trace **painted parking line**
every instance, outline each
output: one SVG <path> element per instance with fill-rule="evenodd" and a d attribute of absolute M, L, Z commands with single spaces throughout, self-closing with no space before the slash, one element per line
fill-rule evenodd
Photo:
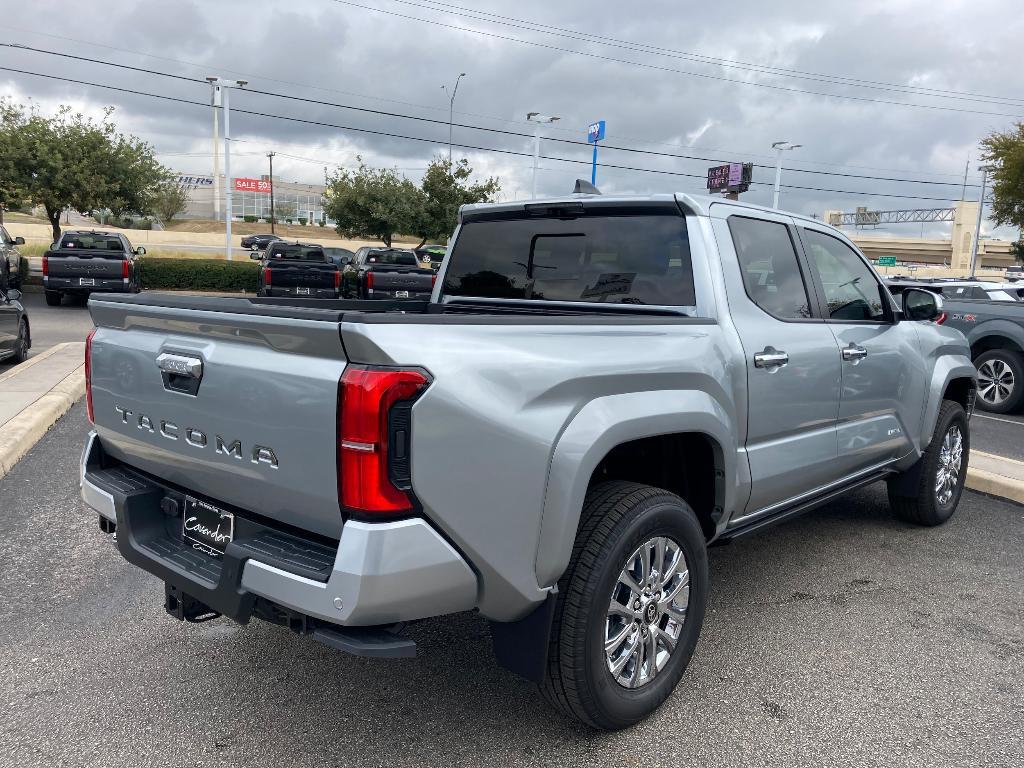
<path fill-rule="evenodd" d="M 973 417 L 986 419 L 1020 426 L 1024 426 L 1024 421 L 1021 421 L 1003 418 L 995 417 L 978 413 L 976 412 Z"/>

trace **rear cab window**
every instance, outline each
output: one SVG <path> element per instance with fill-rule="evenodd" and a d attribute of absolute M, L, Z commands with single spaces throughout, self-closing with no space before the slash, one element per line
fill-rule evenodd
<path fill-rule="evenodd" d="M 534 216 L 528 211 L 509 211 L 466 217 L 451 251 L 443 287 L 445 296 L 502 299 L 684 307 L 693 307 L 696 303 L 686 220 L 677 208 L 666 206 L 616 206 L 589 205 L 585 208 L 568 206 Z"/>
<path fill-rule="evenodd" d="M 397 250 L 371 250 L 366 253 L 365 264 L 377 264 L 401 266 L 419 266 L 419 260 L 415 253 L 411 251 Z"/>
<path fill-rule="evenodd" d="M 58 246 L 59 249 L 81 250 L 94 250 L 116 252 L 122 255 L 126 252 L 126 246 L 119 235 L 115 233 L 72 232 L 63 234 Z"/>
<path fill-rule="evenodd" d="M 282 244 L 274 242 L 268 247 L 267 256 L 268 259 L 283 260 L 327 261 L 322 247 L 317 245 L 289 244 Z"/>

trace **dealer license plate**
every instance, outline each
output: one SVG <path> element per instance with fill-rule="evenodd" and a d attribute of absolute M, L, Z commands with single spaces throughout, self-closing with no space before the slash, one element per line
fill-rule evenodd
<path fill-rule="evenodd" d="M 395 290 L 395 298 L 408 298 L 410 293 L 406 290 Z"/>
<path fill-rule="evenodd" d="M 232 541 L 234 529 L 234 515 L 193 497 L 186 496 L 183 520 L 183 537 L 186 543 L 191 544 L 193 548 L 214 556 L 222 556 L 228 543 Z"/>
<path fill-rule="evenodd" d="M 92 278 L 80 278 L 80 286 L 94 286 L 96 281 Z"/>
<path fill-rule="evenodd" d="M 310 291 L 309 287 L 297 287 L 295 292 L 299 295 L 309 295 Z"/>

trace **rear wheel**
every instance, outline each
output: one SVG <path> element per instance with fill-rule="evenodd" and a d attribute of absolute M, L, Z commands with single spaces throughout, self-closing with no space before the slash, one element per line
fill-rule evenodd
<path fill-rule="evenodd" d="M 689 663 L 703 622 L 708 588 L 708 568 L 704 534 L 694 513 L 682 499 L 664 490 L 634 483 L 611 482 L 597 485 L 588 493 L 571 563 L 560 581 L 549 652 L 547 676 L 540 689 L 547 700 L 567 715 L 600 729 L 618 729 L 632 725 L 650 714 L 671 694 Z"/>
<path fill-rule="evenodd" d="M 47 306 L 60 306 L 62 297 L 60 293 L 55 291 L 45 291 L 44 295 Z"/>
<path fill-rule="evenodd" d="M 890 506 L 897 515 L 906 521 L 922 525 L 932 526 L 944 523 L 953 515 L 960 499 L 966 477 L 970 447 L 969 423 L 963 407 L 957 402 L 946 400 L 942 404 L 932 438 L 924 454 L 916 465 L 908 471 L 919 473 L 914 495 L 898 494 L 899 480 L 888 483 Z"/>
<path fill-rule="evenodd" d="M 22 363 L 27 360 L 30 343 L 29 327 L 26 321 L 22 319 L 19 324 L 19 330 L 14 349 L 14 353 L 12 360 L 14 364 Z"/>
<path fill-rule="evenodd" d="M 977 402 L 978 406 L 988 411 L 999 413 L 1006 413 L 1015 411 L 1019 408 L 1024 397 L 1024 358 L 1014 350 L 1006 349 L 994 349 L 986 352 L 977 357 L 974 362 L 978 372 L 978 393 Z"/>

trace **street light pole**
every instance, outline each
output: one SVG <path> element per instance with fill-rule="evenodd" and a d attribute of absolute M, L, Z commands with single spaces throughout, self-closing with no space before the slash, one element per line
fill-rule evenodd
<path fill-rule="evenodd" d="M 466 76 L 465 72 L 459 74 L 455 82 L 451 93 L 449 97 L 450 101 L 449 131 L 448 152 L 449 167 L 452 162 L 453 122 L 453 107 L 459 83 L 462 78 Z M 441 89 L 448 95 L 448 90 L 446 86 L 442 84 Z"/>
<path fill-rule="evenodd" d="M 772 207 L 777 210 L 780 193 L 782 164 L 782 154 L 783 150 L 795 150 L 803 145 L 797 144 L 792 144 L 786 140 L 772 143 L 772 147 L 777 153 L 777 158 Z"/>
<path fill-rule="evenodd" d="M 214 76 L 210 76 L 206 79 L 221 92 L 224 121 L 225 188 L 226 198 L 225 213 L 226 238 L 225 245 L 226 260 L 232 260 L 231 226 L 233 211 L 232 191 L 233 187 L 230 166 L 230 118 L 229 93 L 232 88 L 244 88 L 248 83 L 243 80 L 227 80 Z"/>
<path fill-rule="evenodd" d="M 527 120 L 535 123 L 533 165 L 532 188 L 532 199 L 536 199 L 537 195 L 537 180 L 540 152 L 541 125 L 550 124 L 558 120 L 560 117 L 552 116 L 546 116 L 536 112 L 531 112 L 527 114 Z"/>
<path fill-rule="evenodd" d="M 220 89 L 211 80 L 211 104 L 213 116 L 213 190 L 214 216 L 215 220 L 220 220 L 220 178 L 219 145 L 219 118 L 218 111 L 220 107 Z"/>
<path fill-rule="evenodd" d="M 970 266 L 970 277 L 974 276 L 976 268 L 977 256 L 981 232 L 981 228 L 987 181 L 987 174 L 990 168 L 984 165 L 977 168 L 982 172 L 981 191 L 979 202 L 979 207 L 976 222 L 975 234 L 973 239 Z"/>
<path fill-rule="evenodd" d="M 274 201 L 273 178 L 273 158 L 276 153 L 272 151 L 267 154 L 269 161 L 270 202 L 270 215 L 271 233 L 275 234 L 275 220 Z"/>

